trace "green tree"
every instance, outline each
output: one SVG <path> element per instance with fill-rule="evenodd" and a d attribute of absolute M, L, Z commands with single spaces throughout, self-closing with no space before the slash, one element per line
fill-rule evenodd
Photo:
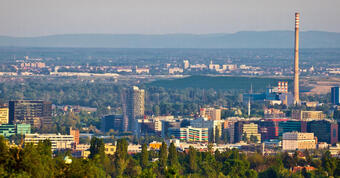
<path fill-rule="evenodd" d="M 169 148 L 169 152 L 168 159 L 169 165 L 172 169 L 177 170 L 179 168 L 179 164 L 177 152 L 176 148 L 173 142 L 171 142 Z"/>
<path fill-rule="evenodd" d="M 128 152 L 127 154 L 128 142 L 125 140 L 127 139 L 119 139 L 118 141 L 117 139 L 117 144 L 116 151 L 114 155 L 114 159 L 115 167 L 116 173 L 115 171 L 116 176 L 122 176 L 129 162 L 128 159 Z"/>
<path fill-rule="evenodd" d="M 198 168 L 197 161 L 197 156 L 196 149 L 194 147 L 190 146 L 189 149 L 188 158 L 189 156 L 189 171 L 190 173 L 194 173 L 196 172 Z"/>
<path fill-rule="evenodd" d="M 167 168 L 167 159 L 168 155 L 167 148 L 167 144 L 164 142 L 162 142 L 162 144 L 160 148 L 159 155 L 159 167 L 162 173 L 165 173 Z"/>
<path fill-rule="evenodd" d="M 334 171 L 335 171 L 337 165 L 336 160 L 336 159 L 331 157 L 331 155 L 329 151 L 326 151 L 322 156 L 322 166 L 324 170 L 328 173 L 328 176 L 333 176 Z"/>
<path fill-rule="evenodd" d="M 142 147 L 141 156 L 140 164 L 143 170 L 144 169 L 147 167 L 147 166 L 149 162 L 149 154 L 148 152 L 146 143 L 144 143 Z"/>
<path fill-rule="evenodd" d="M 97 154 L 101 156 L 105 155 L 105 145 L 102 139 L 100 139 L 96 137 L 92 137 L 90 144 L 90 153 L 89 158 L 93 159 Z"/>

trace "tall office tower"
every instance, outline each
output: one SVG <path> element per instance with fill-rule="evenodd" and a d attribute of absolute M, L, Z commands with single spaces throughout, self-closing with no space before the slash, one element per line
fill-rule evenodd
<path fill-rule="evenodd" d="M 340 105 L 340 87 L 332 87 L 331 90 L 331 100 L 332 104 L 336 105 Z"/>
<path fill-rule="evenodd" d="M 137 86 L 133 86 L 133 87 L 128 90 L 127 89 L 126 98 L 126 114 L 128 121 L 128 131 L 132 131 L 135 134 L 139 134 L 138 127 L 138 119 L 142 119 L 144 116 L 144 99 L 145 93 L 143 89 L 139 89 Z"/>
<path fill-rule="evenodd" d="M 36 128 L 40 128 L 45 125 L 49 125 L 53 122 L 51 121 L 52 113 L 52 104 L 49 102 L 37 100 L 19 100 L 15 101 L 9 101 L 9 123 L 13 124 L 20 123 L 32 124 L 30 125 Z"/>
<path fill-rule="evenodd" d="M 299 13 L 295 13 L 295 52 L 294 69 L 294 104 L 300 104 L 299 93 L 299 27 L 300 15 Z"/>

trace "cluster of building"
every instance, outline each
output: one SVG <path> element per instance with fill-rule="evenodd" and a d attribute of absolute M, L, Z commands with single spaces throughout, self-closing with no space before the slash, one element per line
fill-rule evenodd
<path fill-rule="evenodd" d="M 35 128 L 39 129 L 45 126 L 49 127 L 52 123 L 52 103 L 38 100 L 18 100 L 16 101 L 9 101 L 8 105 L 2 106 L 0 109 L 0 135 L 7 137 L 9 137 L 16 134 L 20 135 L 31 134 L 31 128 Z"/>

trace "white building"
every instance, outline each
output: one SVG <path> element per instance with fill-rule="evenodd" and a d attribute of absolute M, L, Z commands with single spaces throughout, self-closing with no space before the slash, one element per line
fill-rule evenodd
<path fill-rule="evenodd" d="M 218 129 L 219 136 L 221 136 L 221 131 L 222 127 L 221 126 L 224 121 L 222 120 L 208 120 L 208 118 L 201 117 L 190 121 L 190 126 L 191 126 L 195 128 L 208 128 L 209 130 L 209 134 L 214 137 L 210 139 L 216 138 L 215 137 L 215 135 L 217 131 L 216 129 Z"/>
<path fill-rule="evenodd" d="M 314 133 L 308 133 L 292 132 L 288 132 L 283 134 L 283 142 L 282 149 L 285 150 L 301 150 L 312 149 L 316 149 L 316 141 L 314 137 Z"/>
<path fill-rule="evenodd" d="M 52 151 L 62 149 L 71 149 L 74 142 L 74 136 L 72 135 L 51 134 L 50 134 L 25 134 L 25 143 L 31 143 L 35 144 L 35 145 L 39 143 L 39 141 L 49 140 L 51 143 L 51 147 Z"/>

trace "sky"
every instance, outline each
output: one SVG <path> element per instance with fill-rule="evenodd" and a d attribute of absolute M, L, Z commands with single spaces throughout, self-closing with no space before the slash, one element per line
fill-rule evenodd
<path fill-rule="evenodd" d="M 233 33 L 242 31 L 294 30 L 294 13 L 298 10 L 301 14 L 300 30 L 305 31 L 321 31 L 340 32 L 340 0 L 0 0 L 0 35 L 6 36 L 27 37 L 42 36 L 60 34 L 75 34 L 94 33 L 117 34 L 158 34 L 181 33 L 206 34 L 209 33 Z"/>

